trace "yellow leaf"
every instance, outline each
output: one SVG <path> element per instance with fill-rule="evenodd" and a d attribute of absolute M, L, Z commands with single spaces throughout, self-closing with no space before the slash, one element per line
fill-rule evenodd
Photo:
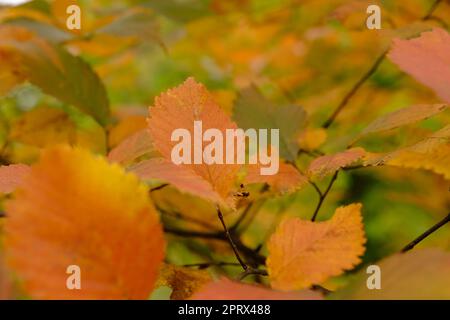
<path fill-rule="evenodd" d="M 205 284 L 211 281 L 211 277 L 207 270 L 199 270 L 191 268 L 175 266 L 176 265 L 165 265 L 161 271 L 156 287 L 165 286 L 172 288 L 171 300 L 183 300 L 188 298 L 196 292 Z"/>
<path fill-rule="evenodd" d="M 424 169 L 429 170 L 442 175 L 448 180 L 450 180 L 450 144 L 445 144 L 447 145 L 438 146 L 429 152 L 425 153 L 415 151 L 406 149 L 398 152 L 389 160 L 385 163 L 388 165 L 406 168 L 419 169 Z"/>
<path fill-rule="evenodd" d="M 319 284 L 331 277 L 339 275 L 345 271 L 351 269 L 360 262 L 360 257 L 364 252 L 365 239 L 361 214 L 361 204 L 354 204 L 338 208 L 331 220 L 324 222 L 313 222 L 302 220 L 298 218 L 290 218 L 283 221 L 268 242 L 269 255 L 267 265 L 272 287 L 276 289 L 289 291 L 307 288 L 313 284 Z"/>
<path fill-rule="evenodd" d="M 33 166 L 20 188 L 16 190 L 15 198 L 6 202 L 5 245 L 7 260 L 22 282 L 26 291 L 32 298 L 43 299 L 146 299 L 153 289 L 164 254 L 164 243 L 162 230 L 157 213 L 149 200 L 147 187 L 140 184 L 137 177 L 126 173 L 116 165 L 111 165 L 103 158 L 95 156 L 84 150 L 61 146 L 48 149 L 43 153 L 39 162 Z M 67 268 L 72 265 L 80 266 L 82 290 L 69 290 L 66 285 L 68 275 Z"/>
<path fill-rule="evenodd" d="M 314 150 L 318 148 L 326 141 L 327 137 L 327 132 L 325 129 L 321 128 L 310 128 L 305 130 L 299 138 L 298 142 L 301 149 L 308 150 Z"/>

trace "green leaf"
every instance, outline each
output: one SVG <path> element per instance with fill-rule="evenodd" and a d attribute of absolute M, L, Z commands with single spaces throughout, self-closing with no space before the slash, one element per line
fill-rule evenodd
<path fill-rule="evenodd" d="M 64 103 L 74 106 L 93 117 L 102 124 L 106 124 L 109 114 L 109 103 L 104 85 L 90 66 L 80 58 L 72 55 L 63 48 L 44 39 L 24 28 L 5 25 L 0 27 L 0 50 L 11 51 L 20 58 L 21 66 L 24 70 L 26 79 L 43 90 L 47 94 L 54 96 Z"/>
<path fill-rule="evenodd" d="M 305 110 L 301 106 L 289 105 L 276 106 L 262 95 L 255 87 L 245 89 L 241 92 L 233 111 L 233 118 L 241 128 L 246 129 L 252 128 L 257 129 L 280 129 L 280 156 L 289 161 L 295 161 L 299 147 L 297 141 L 299 135 L 305 126 L 307 117 Z"/>

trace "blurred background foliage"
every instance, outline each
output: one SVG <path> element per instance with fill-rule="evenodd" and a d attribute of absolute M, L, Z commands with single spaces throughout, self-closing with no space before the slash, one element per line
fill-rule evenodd
<path fill-rule="evenodd" d="M 441 1 L 431 17 L 422 20 L 435 1 L 425 0 L 392 1 L 294 0 L 114 0 L 78 1 L 82 9 L 82 30 L 73 32 L 65 28 L 65 9 L 70 1 L 52 1 L 37 0 L 15 7 L 1 7 L 0 12 L 0 47 L 19 34 L 10 27 L 33 31 L 37 46 L 25 48 L 21 57 L 38 56 L 50 64 L 52 51 L 63 50 L 87 63 L 82 69 L 75 61 L 63 60 L 78 70 L 87 69 L 79 74 L 66 68 L 63 74 L 74 76 L 65 88 L 54 90 L 62 81 L 44 67 L 31 77 L 20 66 L 33 66 L 34 60 L 17 62 L 7 49 L 0 52 L 0 158 L 3 163 L 33 163 L 43 147 L 63 142 L 81 146 L 104 155 L 127 137 L 145 127 L 148 108 L 158 94 L 193 76 L 213 93 L 221 107 L 230 114 L 243 89 L 254 85 L 275 105 L 292 104 L 302 106 L 308 114 L 307 124 L 297 140 L 303 149 L 328 153 L 342 151 L 365 126 L 382 114 L 415 104 L 440 102 L 433 92 L 402 72 L 390 61 L 384 60 L 378 69 L 361 87 L 326 131 L 322 127 L 344 96 L 389 46 L 393 37 L 410 37 L 436 26 L 449 30 L 450 2 Z M 368 242 L 364 262 L 372 262 L 397 251 L 445 215 L 450 207 L 449 183 L 441 176 L 428 171 L 385 167 L 342 171 L 320 211 L 319 220 L 327 219 L 339 205 L 362 202 Z M 268 196 L 251 216 L 255 216 L 242 237 L 252 248 L 264 243 L 283 216 L 298 216 L 309 220 L 317 203 L 317 195 L 310 185 L 297 192 L 280 197 Z M 386 152 L 416 142 L 449 122 L 450 114 L 445 112 L 426 121 L 397 130 L 364 138 L 357 144 L 372 152 Z M 169 243 L 167 261 L 177 264 L 188 264 L 207 260 L 234 261 L 227 243 L 174 238 Z M 215 210 L 202 200 L 183 194 L 171 187 L 154 193 L 153 198 L 159 207 L 219 227 Z M 369 4 L 379 4 L 382 9 L 382 30 L 369 30 L 365 27 L 366 9 Z M 419 245 L 450 248 L 450 226 L 446 226 Z M 89 107 L 64 93 L 71 88 L 97 104 Z M 197 224 L 166 216 L 172 224 L 201 229 Z M 304 169 L 313 158 L 306 152 L 300 154 L 296 162 Z M 85 75 L 93 70 L 100 77 L 91 79 L 90 91 L 85 89 Z M 41 82 L 49 82 L 50 88 L 42 88 Z M 328 178 L 318 184 L 325 189 Z M 238 272 L 237 268 L 229 267 L 229 273 Z M 37 44 L 42 38 L 47 46 Z M 236 216 L 228 216 L 229 221 L 236 220 Z M 92 112 L 104 108 L 104 113 Z"/>

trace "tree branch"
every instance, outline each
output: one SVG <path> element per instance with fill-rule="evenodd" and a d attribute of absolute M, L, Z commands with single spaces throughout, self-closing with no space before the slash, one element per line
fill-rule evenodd
<path fill-rule="evenodd" d="M 346 106 L 351 99 L 356 93 L 359 89 L 378 69 L 381 64 L 384 60 L 389 50 L 388 48 L 378 57 L 369 69 L 354 85 L 350 90 L 344 97 L 338 105 L 335 110 L 330 117 L 326 120 L 322 126 L 324 128 L 329 128 L 339 114 Z M 424 21 L 430 19 L 439 4 L 443 0 L 436 0 L 432 5 L 428 11 L 420 20 Z"/>
<path fill-rule="evenodd" d="M 238 261 L 244 270 L 245 271 L 249 268 L 245 262 L 244 262 L 240 256 L 238 249 L 232 238 L 230 233 L 226 225 L 224 220 L 223 215 L 219 207 L 217 207 L 217 212 L 225 233 L 226 238 L 227 238 Z"/>
<path fill-rule="evenodd" d="M 315 221 L 321 207 L 328 194 L 337 178 L 339 171 L 336 171 L 326 189 L 324 192 L 321 192 L 319 188 L 315 189 L 318 191 L 319 195 L 319 201 L 314 212 L 312 217 L 311 220 L 313 222 Z"/>
<path fill-rule="evenodd" d="M 450 213 L 448 213 L 448 215 L 443 219 L 439 222 L 430 228 L 414 240 L 404 247 L 401 251 L 403 253 L 408 251 L 412 249 L 419 243 L 426 238 L 439 229 L 447 223 L 450 222 Z"/>

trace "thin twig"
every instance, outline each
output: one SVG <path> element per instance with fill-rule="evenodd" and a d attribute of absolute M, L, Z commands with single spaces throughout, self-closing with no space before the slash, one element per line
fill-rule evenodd
<path fill-rule="evenodd" d="M 150 192 L 154 192 L 155 191 L 160 190 L 170 185 L 166 183 L 161 185 L 150 189 Z"/>
<path fill-rule="evenodd" d="M 378 69 L 381 64 L 384 60 L 389 50 L 388 48 L 378 57 L 369 69 L 354 85 L 347 94 L 346 94 L 330 117 L 326 120 L 322 126 L 323 128 L 327 128 L 331 126 L 331 125 L 339 114 L 346 106 L 351 99 L 356 93 L 359 89 Z M 428 11 L 420 20 L 424 21 L 430 19 L 439 4 L 442 0 L 436 0 L 432 5 Z"/>
<path fill-rule="evenodd" d="M 404 247 L 401 251 L 403 253 L 408 251 L 412 249 L 419 243 L 433 233 L 450 221 L 450 212 L 446 217 L 436 224 L 430 228 L 414 240 Z"/>
<path fill-rule="evenodd" d="M 224 220 L 223 215 L 219 207 L 217 207 L 217 212 L 225 233 L 225 235 L 227 238 L 238 261 L 244 270 L 245 272 L 248 268 L 248 267 L 246 263 L 244 262 L 240 256 L 238 249 L 232 238 L 230 233 L 226 225 Z"/>
<path fill-rule="evenodd" d="M 207 229 L 214 230 L 218 232 L 217 228 L 211 224 L 208 223 L 200 219 L 193 217 L 186 216 L 178 212 L 171 212 L 164 209 L 159 206 L 156 206 L 157 210 L 163 215 L 172 218 L 182 220 L 185 222 L 197 224 L 197 225 Z"/>
<path fill-rule="evenodd" d="M 240 274 L 238 278 L 240 281 L 245 279 L 247 276 L 252 275 L 258 275 L 267 276 L 268 274 L 269 273 L 265 270 L 249 268 L 250 269 L 245 270 L 244 272 Z"/>
<path fill-rule="evenodd" d="M 242 266 L 238 263 L 228 262 L 203 262 L 205 263 L 200 263 L 186 264 L 182 266 L 185 267 L 197 267 L 200 269 L 205 269 L 212 266 L 236 266 L 240 267 Z"/>
<path fill-rule="evenodd" d="M 336 171 L 326 189 L 322 194 L 322 192 L 318 193 L 320 194 L 319 201 L 318 203 L 311 219 L 311 221 L 315 221 L 321 207 L 324 201 L 332 187 L 337 178 L 339 171 Z"/>
<path fill-rule="evenodd" d="M 375 61 L 368 71 L 358 80 L 347 94 L 346 94 L 330 117 L 326 120 L 322 126 L 324 129 L 329 128 L 339 114 L 346 106 L 350 100 L 364 83 L 376 72 L 381 63 L 382 63 L 388 52 L 386 49 Z"/>

